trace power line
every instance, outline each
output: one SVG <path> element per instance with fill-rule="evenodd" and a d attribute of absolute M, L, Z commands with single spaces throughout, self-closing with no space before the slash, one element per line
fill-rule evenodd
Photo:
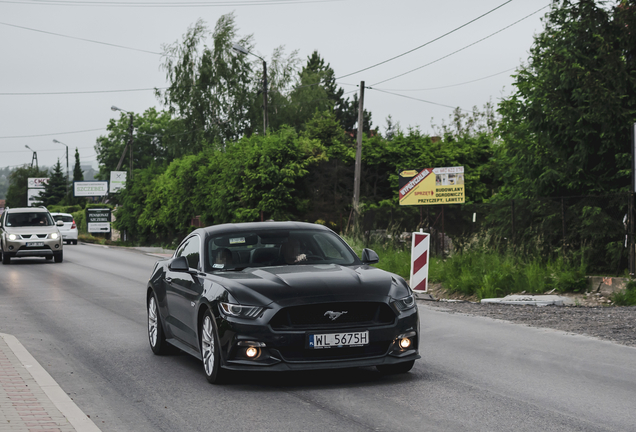
<path fill-rule="evenodd" d="M 285 5 L 336 2 L 345 1 L 347 0 L 250 0 L 232 1 L 228 0 L 222 1 L 204 1 L 198 2 L 194 1 L 172 2 L 159 2 L 155 1 L 147 2 L 133 1 L 129 2 L 117 1 L 82 1 L 60 0 L 0 0 L 0 3 L 46 6 L 85 6 L 110 7 L 168 8 L 200 7 L 255 6 Z"/>
<path fill-rule="evenodd" d="M 384 93 L 393 95 L 409 99 L 426 103 L 454 109 L 458 108 L 462 111 L 467 111 L 461 107 L 457 107 L 443 104 L 425 100 L 395 93 L 371 87 L 366 87 L 365 85 L 365 88 L 378 91 Z"/>
<path fill-rule="evenodd" d="M 451 53 L 446 55 L 426 64 L 416 68 L 403 73 L 381 81 L 377 82 L 371 85 L 380 84 L 411 73 L 438 62 L 455 54 L 462 51 L 483 41 L 513 26 L 546 8 L 552 6 L 549 4 L 528 15 L 497 31 L 477 41 L 463 47 Z"/>
<path fill-rule="evenodd" d="M 119 48 L 141 52 L 153 54 L 158 55 L 163 55 L 162 53 L 139 49 L 109 43 L 98 41 L 88 39 L 65 35 L 57 33 L 26 27 L 7 23 L 3 22 L 0 22 L 0 25 L 17 28 L 56 36 L 88 42 Z"/>
<path fill-rule="evenodd" d="M 6 139 L 27 138 L 31 138 L 47 136 L 74 134 L 89 132 L 99 131 L 106 130 L 106 128 L 96 128 L 98 129 L 82 130 L 78 131 L 62 132 L 52 133 L 33 135 L 11 136 L 0 136 L 0 139 Z"/>
<path fill-rule="evenodd" d="M 88 94 L 109 93 L 132 92 L 146 91 L 163 90 L 167 89 L 167 87 L 156 87 L 154 88 L 132 89 L 115 90 L 81 91 L 75 91 L 53 92 L 27 92 L 5 93 L 0 93 L 0 96 L 22 96 L 45 95 L 59 95 L 82 94 Z"/>
<path fill-rule="evenodd" d="M 421 45 L 417 47 L 396 56 L 373 65 L 357 71 L 342 76 L 335 79 L 341 79 L 370 69 L 386 63 L 401 57 L 424 47 L 443 38 L 480 19 L 509 3 L 514 0 L 508 0 L 502 4 L 474 19 L 444 34 Z"/>
<path fill-rule="evenodd" d="M 501 75 L 501 74 L 515 70 L 517 68 L 512 68 L 490 75 L 476 79 L 460 83 L 443 86 L 427 88 L 417 89 L 382 89 L 388 91 L 401 91 L 405 92 L 418 91 L 424 91 L 442 89 L 454 87 L 472 83 L 480 81 L 496 76 Z"/>

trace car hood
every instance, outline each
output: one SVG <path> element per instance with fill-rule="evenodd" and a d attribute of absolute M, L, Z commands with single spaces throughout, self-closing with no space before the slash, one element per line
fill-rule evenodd
<path fill-rule="evenodd" d="M 212 276 L 216 282 L 224 286 L 240 304 L 265 305 L 275 302 L 283 307 L 303 303 L 338 301 L 387 301 L 387 297 L 402 298 L 410 294 L 410 290 L 402 278 L 393 274 L 367 265 L 353 266 L 342 266 L 334 264 L 321 264 L 317 265 L 303 265 L 249 268 L 239 272 L 230 272 L 216 273 Z"/>

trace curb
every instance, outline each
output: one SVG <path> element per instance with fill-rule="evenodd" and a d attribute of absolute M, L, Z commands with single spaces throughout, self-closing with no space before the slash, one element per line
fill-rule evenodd
<path fill-rule="evenodd" d="M 7 334 L 0 333 L 1 337 L 25 369 L 33 378 L 45 394 L 54 405 L 78 432 L 100 432 L 100 430 L 92 421 L 73 401 L 56 382 L 18 340 L 15 336 Z"/>

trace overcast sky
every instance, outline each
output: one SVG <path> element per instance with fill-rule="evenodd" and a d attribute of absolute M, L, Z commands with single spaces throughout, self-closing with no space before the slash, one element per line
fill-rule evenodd
<path fill-rule="evenodd" d="M 69 161 L 72 171 L 75 147 L 79 148 L 82 163 L 97 166 L 94 145 L 97 137 L 104 134 L 108 121 L 120 115 L 110 110 L 111 104 L 139 114 L 152 106 L 161 107 L 151 90 L 125 91 L 166 87 L 165 73 L 159 69 L 161 45 L 176 42 L 199 17 L 213 27 L 220 15 L 234 12 L 240 35 L 253 34 L 256 53 L 268 60 L 276 47 L 284 45 L 287 53 L 297 49 L 303 63 L 315 49 L 334 70 L 340 86 L 351 96 L 361 81 L 373 88 L 365 90 L 364 107 L 371 112 L 373 124 L 384 131 L 388 114 L 404 128 L 417 126 L 425 133 L 434 133 L 430 123 L 447 122 L 453 106 L 468 110 L 491 101 L 495 103 L 513 91 L 511 73 L 527 59 L 534 35 L 542 30 L 542 20 L 552 0 L 241 0 L 222 1 L 132 0 L 0 0 L 0 167 L 31 164 L 32 153 L 25 145 L 37 152 L 39 165 L 52 166 L 59 159 L 65 165 L 65 147 L 52 141 L 57 140 L 69 145 Z M 412 50 L 397 59 L 352 75 L 348 75 Z"/>

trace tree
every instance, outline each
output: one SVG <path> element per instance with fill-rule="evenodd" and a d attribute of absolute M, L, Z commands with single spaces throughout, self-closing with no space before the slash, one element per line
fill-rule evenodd
<path fill-rule="evenodd" d="M 565 0 L 555 3 L 546 18 L 544 31 L 535 36 L 528 63 L 520 67 L 515 76 L 515 93 L 501 102 L 498 110 L 503 118 L 498 131 L 505 142 L 500 161 L 511 174 L 505 182 L 509 195 L 523 197 L 604 194 L 610 191 L 626 190 L 630 180 L 630 124 L 634 121 L 636 104 L 636 70 L 630 55 L 634 48 L 628 41 L 634 42 L 633 30 L 636 26 L 633 13 L 624 13 L 633 2 L 625 2 L 616 9 L 611 10 L 599 6 L 592 0 L 582 0 L 576 3 Z"/>
<path fill-rule="evenodd" d="M 73 171 L 73 182 L 82 181 L 84 180 L 84 174 L 81 168 L 81 163 L 78 149 L 76 147 L 75 154 L 75 161 Z M 74 188 L 73 183 L 71 183 L 68 196 L 67 197 L 67 201 L 69 205 L 79 204 L 83 206 L 87 200 L 82 197 L 74 197 Z"/>
<path fill-rule="evenodd" d="M 40 193 L 40 200 L 44 206 L 57 205 L 63 203 L 67 194 L 68 183 L 60 162 L 58 158 L 57 162 L 49 176 L 49 181 L 45 186 L 44 191 Z"/>
<path fill-rule="evenodd" d="M 252 66 L 245 57 L 232 51 L 233 44 L 239 44 L 249 51 L 253 49 L 250 36 L 238 38 L 234 14 L 230 13 L 220 17 L 211 33 L 205 22 L 200 19 L 188 29 L 182 41 L 163 46 L 163 61 L 161 68 L 165 71 L 169 86 L 164 92 L 157 91 L 157 98 L 174 114 L 184 120 L 184 130 L 188 132 L 189 148 L 192 153 L 197 153 L 208 145 L 215 144 L 219 146 L 226 141 L 239 139 L 250 127 L 247 115 L 257 90 L 252 79 Z"/>
<path fill-rule="evenodd" d="M 13 170 L 9 177 L 9 187 L 7 193 L 6 206 L 11 207 L 24 207 L 28 205 L 27 193 L 28 189 L 28 178 L 42 178 L 48 176 L 48 171 L 45 169 L 40 169 L 24 165 Z"/>
<path fill-rule="evenodd" d="M 152 164 L 166 164 L 175 158 L 192 153 L 192 149 L 183 128 L 183 122 L 174 118 L 166 111 L 157 111 L 154 107 L 148 109 L 141 115 L 133 115 L 134 132 L 133 141 L 133 166 L 135 170 L 148 167 Z M 111 119 L 107 127 L 108 135 L 98 137 L 95 147 L 99 164 L 99 171 L 98 178 L 103 179 L 109 179 L 110 172 L 115 170 L 130 137 L 130 118 L 128 114 L 122 113 L 119 119 Z M 130 163 L 128 149 L 122 163 L 121 170 L 128 170 Z"/>

